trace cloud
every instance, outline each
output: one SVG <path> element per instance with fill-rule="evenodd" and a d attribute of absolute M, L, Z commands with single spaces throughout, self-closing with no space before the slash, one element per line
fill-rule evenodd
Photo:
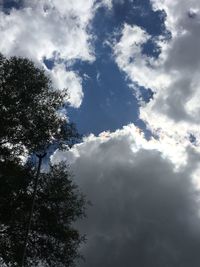
<path fill-rule="evenodd" d="M 116 62 L 121 69 L 126 72 L 130 79 L 147 88 L 151 87 L 154 91 L 158 87 L 162 87 L 168 82 L 167 77 L 163 77 L 157 76 L 157 70 L 149 67 L 154 63 L 154 59 L 142 54 L 142 45 L 148 41 L 151 37 L 145 30 L 137 26 L 131 26 L 125 23 L 122 32 L 122 36 L 119 42 L 115 44 L 114 50 L 114 54 Z"/>
<path fill-rule="evenodd" d="M 93 7 L 94 1 L 90 0 L 85 3 L 82 1 L 68 1 L 68 2 L 60 0 L 44 1 L 25 1 L 24 5 L 20 10 L 12 9 L 9 14 L 1 13 L 0 20 L 2 41 L 0 46 L 0 50 L 7 55 L 14 55 L 27 56 L 36 60 L 41 61 L 44 57 L 49 58 L 53 57 L 55 53 L 61 58 L 67 60 L 77 59 L 88 60 L 92 60 L 93 56 L 89 41 L 91 36 L 88 34 L 86 29 L 93 16 Z"/>
<path fill-rule="evenodd" d="M 112 267 L 131 266 L 135 265 L 139 267 L 172 266 L 194 267 L 198 266 L 200 260 L 199 251 L 200 239 L 199 194 L 192 181 L 191 172 L 195 170 L 199 159 L 198 155 L 192 147 L 188 148 L 187 153 L 190 163 L 183 165 L 181 169 L 177 170 L 175 165 L 167 155 L 162 152 L 158 140 L 147 141 L 139 130 L 131 124 L 113 133 L 103 133 L 97 137 L 92 135 L 86 138 L 83 143 L 76 145 L 68 152 L 56 151 L 51 160 L 55 163 L 63 160 L 71 164 L 75 177 L 76 182 L 92 203 L 92 206 L 88 208 L 88 217 L 78 225 L 81 232 L 87 234 L 87 243 L 80 249 L 86 259 L 85 263 L 81 261 L 78 266 L 85 267 L 99 266 Z"/>
<path fill-rule="evenodd" d="M 113 6 L 113 0 L 102 0 L 101 3 L 101 4 L 109 9 L 111 9 Z"/>
<path fill-rule="evenodd" d="M 52 80 L 56 87 L 61 90 L 66 89 L 68 90 L 68 92 L 70 99 L 67 100 L 71 103 L 71 105 L 78 108 L 81 104 L 81 101 L 83 97 L 82 86 L 82 80 L 75 72 L 71 71 L 66 71 L 66 68 L 64 64 L 58 64 L 53 67 L 53 69 L 49 72 L 51 72 Z"/>
<path fill-rule="evenodd" d="M 89 32 L 89 27 L 96 9 L 94 0 L 83 1 L 79 0 L 68 1 L 60 0 L 49 0 L 31 1 L 25 0 L 19 10 L 14 8 L 5 14 L 2 9 L 0 12 L 0 37 L 1 35 L 0 51 L 7 56 L 17 56 L 28 57 L 38 64 L 44 66 L 44 59 L 56 61 L 57 65 L 56 69 L 50 72 L 56 83 L 56 76 L 58 79 L 56 86 L 59 88 L 61 84 L 65 87 L 72 85 L 70 92 L 71 104 L 76 107 L 80 106 L 83 97 L 81 79 L 77 78 L 77 74 L 67 70 L 71 66 L 75 60 L 89 61 L 92 62 L 95 58 L 91 41 L 93 37 Z M 66 64 L 66 70 L 62 67 Z M 71 83 L 74 76 L 73 86 Z M 70 84 L 66 83 L 70 80 Z M 65 76 L 63 72 L 66 72 Z M 63 78 L 61 83 L 62 76 Z"/>
<path fill-rule="evenodd" d="M 82 233 L 87 233 L 87 242 L 81 249 L 87 261 L 79 263 L 80 267 L 106 266 L 105 267 L 131 266 L 135 265 L 139 267 L 173 266 L 192 267 L 198 266 L 200 259 L 199 252 L 200 238 L 199 187 L 200 183 L 199 179 L 200 171 L 199 160 L 200 150 L 198 146 L 200 141 L 199 128 L 199 114 L 200 106 L 197 100 L 199 95 L 199 85 L 198 68 L 199 64 L 198 49 L 198 33 L 199 17 L 198 4 L 194 6 L 195 1 L 183 2 L 165 1 L 152 1 L 153 10 L 164 10 L 166 14 L 166 27 L 171 33 L 171 38 L 166 39 L 165 33 L 161 36 L 155 38 L 149 35 L 144 28 L 133 25 L 124 24 L 120 40 L 113 45 L 113 54 L 120 69 L 126 73 L 136 91 L 140 85 L 146 88 L 151 88 L 154 93 L 154 99 L 140 108 L 140 118 L 144 120 L 153 133 L 153 137 L 147 142 L 142 133 L 133 125 L 129 125 L 113 133 L 104 132 L 97 136 L 91 135 L 85 138 L 82 143 L 76 145 L 67 152 L 57 150 L 51 158 L 53 163 L 64 161 L 70 164 L 75 175 L 74 179 L 93 205 L 88 210 L 88 218 L 77 224 Z M 153 41 L 161 50 L 160 54 L 157 59 L 143 53 L 143 45 L 150 40 Z M 190 141 L 191 133 L 195 139 L 195 144 Z"/>
<path fill-rule="evenodd" d="M 200 82 L 199 75 L 200 59 L 199 55 L 200 35 L 199 25 L 200 21 L 200 5 L 198 1 L 171 1 L 167 0 L 161 1 L 152 1 L 152 6 L 154 10 L 163 10 L 166 14 L 165 27 L 171 34 L 171 38 L 166 39 L 165 31 L 162 36 L 156 37 L 150 36 L 145 30 L 135 25 L 131 25 L 125 24 L 121 33 L 121 39 L 114 45 L 114 57 L 120 69 L 126 73 L 128 78 L 133 82 L 133 87 L 138 88 L 135 84 L 147 88 L 151 88 L 154 93 L 154 98 L 148 103 L 140 107 L 140 118 L 144 120 L 152 131 L 158 135 L 162 132 L 165 136 L 176 138 L 177 142 L 184 142 L 192 134 L 196 137 L 198 145 L 200 140 L 199 130 L 200 114 L 200 104 L 198 100 L 200 96 Z M 161 50 L 160 54 L 157 59 L 143 53 L 143 45 L 150 40 L 153 41 Z"/>

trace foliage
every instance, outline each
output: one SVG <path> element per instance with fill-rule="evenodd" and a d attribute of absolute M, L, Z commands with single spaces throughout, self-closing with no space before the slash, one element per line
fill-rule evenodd
<path fill-rule="evenodd" d="M 30 60 L 23 58 L 12 57 L 8 59 L 0 54 L 0 168 L 0 265 L 8 267 L 12 266 L 20 266 L 28 220 L 32 203 L 36 171 L 36 167 L 31 160 L 23 163 L 20 158 L 26 152 L 29 158 L 36 153 L 43 151 L 50 151 L 53 147 L 58 147 L 62 148 L 62 143 L 72 145 L 79 137 L 74 124 L 70 124 L 67 119 L 58 115 L 58 110 L 67 107 L 66 100 L 67 94 L 59 91 L 54 90 L 51 80 L 45 73 L 45 71 L 35 66 Z M 49 172 L 40 174 L 35 206 L 28 241 L 25 266 L 51 266 L 64 267 L 72 266 L 74 261 L 78 256 L 78 246 L 83 240 L 78 231 L 72 227 L 74 221 L 84 216 L 85 212 L 85 200 L 72 181 L 72 177 L 67 168 L 62 165 L 49 166 Z"/>
<path fill-rule="evenodd" d="M 70 174 L 64 165 L 58 165 L 56 166 L 51 166 L 49 173 L 42 173 L 40 176 L 38 191 L 36 198 L 36 205 L 34 210 L 32 223 L 28 241 L 26 262 L 25 266 L 40 266 L 41 262 L 46 267 L 54 266 L 63 267 L 72 266 L 75 258 L 79 257 L 77 250 L 83 238 L 76 229 L 73 228 L 72 224 L 76 219 L 84 216 L 85 212 L 85 200 L 82 194 L 78 190 L 72 181 Z M 8 266 L 18 266 L 20 265 L 25 233 L 32 199 L 33 184 L 34 178 L 34 171 L 27 167 L 21 167 L 10 162 L 8 166 L 3 166 L 3 177 L 1 177 L 1 184 L 3 180 L 5 191 L 1 189 L 0 200 L 0 223 L 1 227 L 0 232 L 0 256 Z"/>
<path fill-rule="evenodd" d="M 65 90 L 63 91 L 54 90 L 50 78 L 46 75 L 44 70 L 36 67 L 30 60 L 23 58 L 12 57 L 8 59 L 4 57 L 0 54 L 0 123 L 1 127 L 0 134 L 0 155 L 18 155 L 27 148 L 30 154 L 30 152 L 46 149 L 51 143 L 58 141 L 69 140 L 73 135 L 73 138 L 78 137 L 73 124 L 67 123 L 66 119 L 58 115 L 58 110 L 67 105 L 66 103 L 67 94 Z"/>

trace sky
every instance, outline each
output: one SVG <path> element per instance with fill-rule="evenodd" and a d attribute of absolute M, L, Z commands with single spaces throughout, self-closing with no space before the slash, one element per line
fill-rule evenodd
<path fill-rule="evenodd" d="M 200 61 L 199 47 L 200 43 L 200 2 L 195 0 L 41 0 L 0 0 L 0 52 L 7 56 L 21 56 L 30 58 L 36 65 L 44 68 L 58 90 L 68 89 L 70 100 L 70 107 L 64 112 L 70 121 L 75 122 L 79 131 L 83 136 L 83 140 L 66 151 L 56 150 L 51 157 L 52 165 L 63 161 L 70 165 L 76 182 L 92 204 L 87 211 L 87 218 L 77 223 L 80 232 L 87 235 L 87 242 L 79 249 L 86 259 L 77 263 L 77 267 L 130 267 L 134 266 L 141 267 L 198 267 L 200 260 L 200 191 L 200 134 L 199 130 L 200 118 L 200 79 L 199 75 Z"/>

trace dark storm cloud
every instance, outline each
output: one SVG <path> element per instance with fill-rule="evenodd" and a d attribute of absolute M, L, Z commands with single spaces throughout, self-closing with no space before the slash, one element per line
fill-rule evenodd
<path fill-rule="evenodd" d="M 87 261 L 79 263 L 79 267 L 130 267 L 134 266 L 141 267 L 164 267 L 168 266 L 179 267 L 198 267 L 200 260 L 199 248 L 200 244 L 200 227 L 198 199 L 199 195 L 191 181 L 190 174 L 194 166 L 190 165 L 190 168 L 185 168 L 178 172 L 174 172 L 174 165 L 168 160 L 163 158 L 161 153 L 155 150 L 147 150 L 142 148 L 133 153 L 131 149 L 132 144 L 128 136 L 116 136 L 103 142 L 98 139 L 86 142 L 79 146 L 77 151 L 79 155 L 73 166 L 78 184 L 93 204 L 88 210 L 88 218 L 79 225 L 81 232 L 87 234 L 87 241 L 81 251 Z M 191 160 L 195 165 L 196 155 Z"/>

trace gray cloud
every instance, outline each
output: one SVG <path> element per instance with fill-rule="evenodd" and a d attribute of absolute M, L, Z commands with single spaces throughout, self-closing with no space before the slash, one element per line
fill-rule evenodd
<path fill-rule="evenodd" d="M 168 266 L 179 267 L 197 267 L 200 261 L 199 247 L 200 243 L 200 231 L 199 206 L 198 202 L 199 194 L 192 183 L 191 174 L 197 162 L 197 156 L 192 150 L 188 150 L 190 164 L 185 166 L 181 171 L 174 171 L 174 165 L 156 149 L 145 149 L 143 145 L 137 147 L 138 141 L 126 134 L 119 132 L 106 138 L 95 138 L 77 146 L 75 150 L 69 153 L 69 159 L 71 159 L 76 181 L 93 205 L 88 208 L 88 218 L 78 225 L 82 233 L 87 233 L 87 243 L 80 249 L 87 261 L 79 263 L 78 267 L 109 267 L 113 266 L 118 267 L 124 266 L 129 267 L 135 266 L 140 267 L 164 267 Z"/>

